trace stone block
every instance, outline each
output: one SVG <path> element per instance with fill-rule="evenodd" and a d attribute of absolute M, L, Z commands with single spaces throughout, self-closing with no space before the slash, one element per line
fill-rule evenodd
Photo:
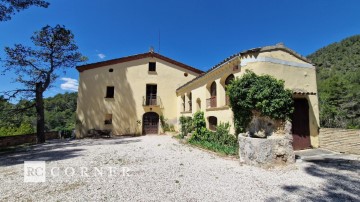
<path fill-rule="evenodd" d="M 273 136 L 269 138 L 257 138 L 247 137 L 241 134 L 238 136 L 239 144 L 239 152 L 240 162 L 249 165 L 261 167 L 266 168 L 274 167 L 291 164 L 295 162 L 295 156 L 292 145 L 292 136 L 289 134 L 282 136 Z"/>

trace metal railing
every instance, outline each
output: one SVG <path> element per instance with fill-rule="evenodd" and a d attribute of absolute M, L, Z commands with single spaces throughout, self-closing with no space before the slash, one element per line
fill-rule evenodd
<path fill-rule="evenodd" d="M 208 109 L 209 108 L 217 107 L 216 96 L 215 96 L 213 97 L 212 97 L 208 99 L 206 99 L 206 103 Z"/>
<path fill-rule="evenodd" d="M 147 96 L 143 96 L 143 106 L 162 106 L 161 100 L 159 96 L 153 95 L 149 95 Z"/>

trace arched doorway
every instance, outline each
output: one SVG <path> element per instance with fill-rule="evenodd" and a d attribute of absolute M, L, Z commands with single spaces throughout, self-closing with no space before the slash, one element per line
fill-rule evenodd
<path fill-rule="evenodd" d="M 158 134 L 159 122 L 159 115 L 157 113 L 153 112 L 148 112 L 143 115 L 143 133 L 144 135 L 149 134 Z"/>
<path fill-rule="evenodd" d="M 231 80 L 232 82 L 235 78 L 233 74 L 231 74 L 226 78 L 225 83 L 225 92 L 227 91 L 227 87 L 231 82 Z M 230 104 L 229 97 L 230 96 L 226 95 L 226 99 L 225 102 L 227 106 Z"/>

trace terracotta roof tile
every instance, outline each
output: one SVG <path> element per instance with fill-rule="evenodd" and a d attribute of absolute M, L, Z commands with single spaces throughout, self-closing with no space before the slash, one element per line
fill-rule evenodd
<path fill-rule="evenodd" d="M 165 61 L 170 63 L 188 70 L 198 74 L 200 74 L 204 72 L 200 70 L 185 64 L 164 56 L 157 53 L 151 52 L 147 52 L 149 53 L 145 53 L 124 57 L 110 60 L 94 63 L 78 66 L 76 68 L 79 72 L 83 72 L 83 71 L 100 67 L 105 66 L 121 63 L 127 62 L 131 61 L 150 57 L 154 57 Z"/>
<path fill-rule="evenodd" d="M 199 79 L 206 75 L 232 59 L 238 56 L 246 55 L 247 54 L 259 52 L 263 52 L 275 50 L 282 50 L 287 52 L 302 60 L 306 62 L 311 63 L 311 61 L 306 58 L 305 57 L 286 47 L 281 43 L 278 43 L 278 44 L 271 46 L 267 46 L 255 48 L 250 49 L 242 51 L 238 53 L 232 55 L 227 58 L 221 62 L 217 64 L 204 73 L 200 75 L 192 80 L 186 83 L 178 88 L 176 89 L 178 90 L 188 85 L 194 81 Z"/>

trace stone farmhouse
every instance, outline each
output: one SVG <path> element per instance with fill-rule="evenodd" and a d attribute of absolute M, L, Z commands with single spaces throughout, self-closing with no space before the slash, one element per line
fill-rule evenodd
<path fill-rule="evenodd" d="M 196 111 L 200 110 L 204 112 L 208 128 L 213 131 L 220 122 L 229 122 L 232 126 L 230 131 L 234 133 L 233 122 L 233 116 L 226 93 L 226 86 L 233 79 L 242 75 L 247 68 L 259 75 L 266 74 L 285 81 L 285 87 L 292 90 L 295 106 L 295 111 L 292 118 L 294 143 L 294 149 L 302 149 L 311 147 L 318 147 L 319 123 L 319 114 L 315 66 L 303 56 L 281 44 L 256 48 L 234 54 L 205 72 L 151 51 L 150 52 L 111 60 L 79 66 L 77 68 L 80 74 L 78 94 L 77 117 L 77 124 L 76 131 L 77 137 L 86 137 L 90 129 L 111 130 L 114 135 L 143 134 L 157 134 L 161 133 L 159 117 L 163 116 L 169 123 L 174 125 L 175 130 L 179 130 L 179 116 L 192 116 Z"/>

